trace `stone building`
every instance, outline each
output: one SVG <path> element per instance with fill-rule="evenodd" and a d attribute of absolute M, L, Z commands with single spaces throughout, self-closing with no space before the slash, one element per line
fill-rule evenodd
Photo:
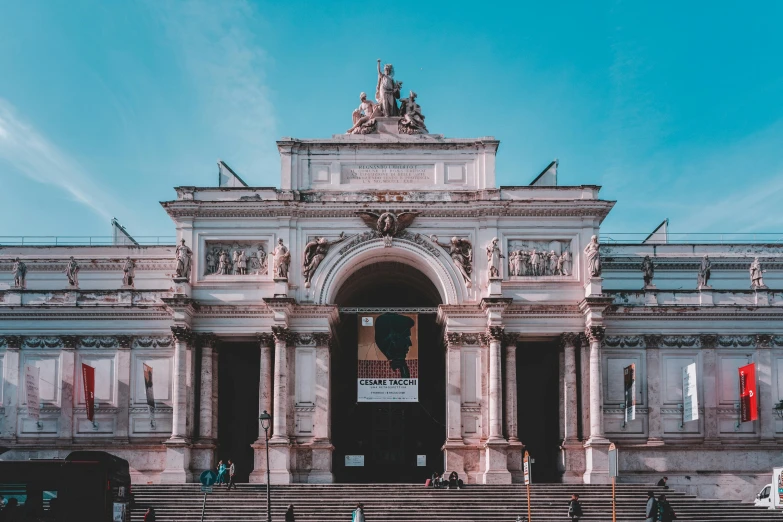
<path fill-rule="evenodd" d="M 277 142 L 281 161 L 280 188 L 249 187 L 221 164 L 221 187 L 176 187 L 176 198 L 162 203 L 176 230 L 177 244 L 165 246 L 0 246 L 0 444 L 4 459 L 63 456 L 78 448 L 104 449 L 129 460 L 135 482 L 189 482 L 220 459 L 233 458 L 245 479 L 263 483 L 267 466 L 259 412 L 272 413 L 269 445 L 272 482 L 420 481 L 434 470 L 456 470 L 468 483 L 520 482 L 523 450 L 535 457 L 534 481 L 608 482 L 607 451 L 611 441 L 619 448 L 621 481 L 653 483 L 665 472 L 673 485 L 706 495 L 747 497 L 768 481 L 772 465 L 782 465 L 783 421 L 775 407 L 783 396 L 783 295 L 763 285 L 750 286 L 749 266 L 758 255 L 769 287 L 782 288 L 783 246 L 760 244 L 608 243 L 589 246 L 615 202 L 600 199 L 598 185 L 556 186 L 556 162 L 530 186 L 496 187 L 494 163 L 500 142 L 491 137 L 456 139 L 428 133 L 402 116 L 375 117 L 352 133 L 325 139 L 282 139 Z M 402 312 L 418 315 L 418 399 L 414 402 L 357 402 L 357 328 L 362 317 L 383 312 Z M 751 361 L 757 366 L 759 420 L 739 423 L 737 369 Z M 699 419 L 683 423 L 682 368 L 696 363 Z M 23 379 L 27 366 L 40 368 L 40 414 L 30 417 Z M 96 369 L 95 420 L 88 420 L 80 368 L 83 362 Z M 623 369 L 635 364 L 635 418 L 627 420 Z M 640 265 L 647 254 L 655 265 L 654 281 L 644 286 Z M 704 254 L 711 258 L 711 278 L 696 286 Z M 154 407 L 149 407 L 144 367 L 150 370 Z"/>

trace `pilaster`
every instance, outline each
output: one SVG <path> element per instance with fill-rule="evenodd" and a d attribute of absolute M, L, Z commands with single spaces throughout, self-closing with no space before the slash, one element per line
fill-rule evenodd
<path fill-rule="evenodd" d="M 62 442 L 69 444 L 73 441 L 74 429 L 74 412 L 75 366 L 75 351 L 80 339 L 76 336 L 61 336 L 63 347 L 61 353 L 61 395 L 59 437 Z"/>
<path fill-rule="evenodd" d="M 761 334 L 756 336 L 756 357 L 757 365 L 758 401 L 761 443 L 773 442 L 775 434 L 775 418 L 773 410 L 775 405 L 775 398 L 773 397 L 772 380 L 772 361 L 771 346 L 772 336 L 768 334 Z"/>
<path fill-rule="evenodd" d="M 661 410 L 662 405 L 661 390 L 661 369 L 660 354 L 657 340 L 657 336 L 646 336 L 646 349 L 645 353 L 646 357 L 647 383 L 648 427 L 648 445 L 663 445 L 662 419 Z"/>
<path fill-rule="evenodd" d="M 5 340 L 6 348 L 4 356 L 4 367 L 5 377 L 3 380 L 3 405 L 5 409 L 5 421 L 0 438 L 8 440 L 15 440 L 17 436 L 18 416 L 18 409 L 20 394 L 20 350 L 23 340 L 22 336 L 5 336 Z"/>
<path fill-rule="evenodd" d="M 130 411 L 131 395 L 130 391 L 131 379 L 131 346 L 134 339 L 130 336 L 123 335 L 117 337 L 118 347 L 117 356 L 117 379 L 118 383 L 117 396 L 117 409 L 118 409 L 115 434 L 115 440 L 119 443 L 128 443 L 130 431 Z"/>
<path fill-rule="evenodd" d="M 330 349 L 331 337 L 330 333 L 314 333 L 313 337 L 316 347 L 315 401 L 314 424 L 314 439 L 312 445 L 312 460 L 311 469 L 307 479 L 309 483 L 333 483 L 332 464 L 332 458 L 333 448 L 331 440 L 331 354 Z"/>
<path fill-rule="evenodd" d="M 293 339 L 293 334 L 289 329 L 281 326 L 272 326 L 272 332 L 275 347 L 274 375 L 273 434 L 269 442 L 269 452 L 270 482 L 279 484 L 292 483 L 291 462 L 291 442 L 289 438 L 288 412 L 292 409 L 289 399 L 288 388 L 289 379 L 288 370 L 289 366 L 288 347 Z"/>

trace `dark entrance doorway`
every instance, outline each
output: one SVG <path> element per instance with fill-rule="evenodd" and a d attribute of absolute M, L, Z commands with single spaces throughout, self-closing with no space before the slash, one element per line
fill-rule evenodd
<path fill-rule="evenodd" d="M 258 421 L 260 352 L 258 346 L 251 343 L 226 343 L 220 348 L 218 364 L 218 439 L 217 458 L 226 461 L 231 458 L 236 464 L 238 482 L 247 482 L 249 474 L 253 469 L 253 450 L 251 446 L 258 438 Z"/>
<path fill-rule="evenodd" d="M 445 355 L 441 329 L 434 314 L 419 314 L 419 401 L 415 403 L 357 403 L 357 370 L 359 313 L 341 313 L 337 347 L 332 357 L 332 437 L 335 448 L 333 455 L 333 473 L 337 482 L 421 482 L 436 469 L 442 470 L 442 445 L 445 439 Z M 342 307 L 436 307 L 440 302 L 440 294 L 428 278 L 408 265 L 390 262 L 384 262 L 359 269 L 339 291 L 335 304 Z M 346 466 L 346 455 L 364 456 L 364 466 Z M 422 457 L 425 465 L 420 465 Z"/>
<path fill-rule="evenodd" d="M 526 342 L 518 344 L 517 353 L 518 420 L 519 437 L 535 462 L 533 473 L 535 482 L 560 482 L 562 473 L 558 470 L 558 457 L 560 437 L 559 430 L 559 368 L 558 345 L 553 342 Z"/>

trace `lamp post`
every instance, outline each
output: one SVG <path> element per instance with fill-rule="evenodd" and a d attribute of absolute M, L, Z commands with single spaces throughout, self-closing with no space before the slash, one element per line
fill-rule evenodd
<path fill-rule="evenodd" d="M 265 435 L 266 463 L 266 502 L 267 522 L 271 522 L 270 491 L 270 467 L 269 462 L 268 431 L 271 425 L 272 416 L 265 410 L 264 410 L 259 418 L 261 426 L 264 431 Z"/>

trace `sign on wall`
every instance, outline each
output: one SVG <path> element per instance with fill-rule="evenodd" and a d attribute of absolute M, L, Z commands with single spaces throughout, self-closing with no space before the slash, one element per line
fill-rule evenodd
<path fill-rule="evenodd" d="M 364 455 L 345 455 L 345 467 L 364 467 Z"/>
<path fill-rule="evenodd" d="M 635 362 L 624 368 L 624 405 L 625 421 L 635 420 L 636 412 L 636 399 Z"/>
<path fill-rule="evenodd" d="M 39 385 L 40 369 L 36 366 L 25 366 L 25 385 L 27 408 L 28 416 L 33 419 L 38 420 L 40 415 L 40 402 Z"/>
<path fill-rule="evenodd" d="M 683 422 L 695 421 L 699 419 L 699 412 L 697 380 L 696 367 L 696 363 L 692 363 L 682 368 L 683 413 Z"/>
<path fill-rule="evenodd" d="M 758 407 L 757 396 L 756 375 L 755 362 L 738 368 L 739 374 L 740 406 L 741 422 L 750 422 L 758 419 Z"/>
<path fill-rule="evenodd" d="M 418 316 L 414 314 L 385 313 L 364 315 L 360 317 L 358 329 L 358 379 L 357 402 L 418 402 Z"/>

